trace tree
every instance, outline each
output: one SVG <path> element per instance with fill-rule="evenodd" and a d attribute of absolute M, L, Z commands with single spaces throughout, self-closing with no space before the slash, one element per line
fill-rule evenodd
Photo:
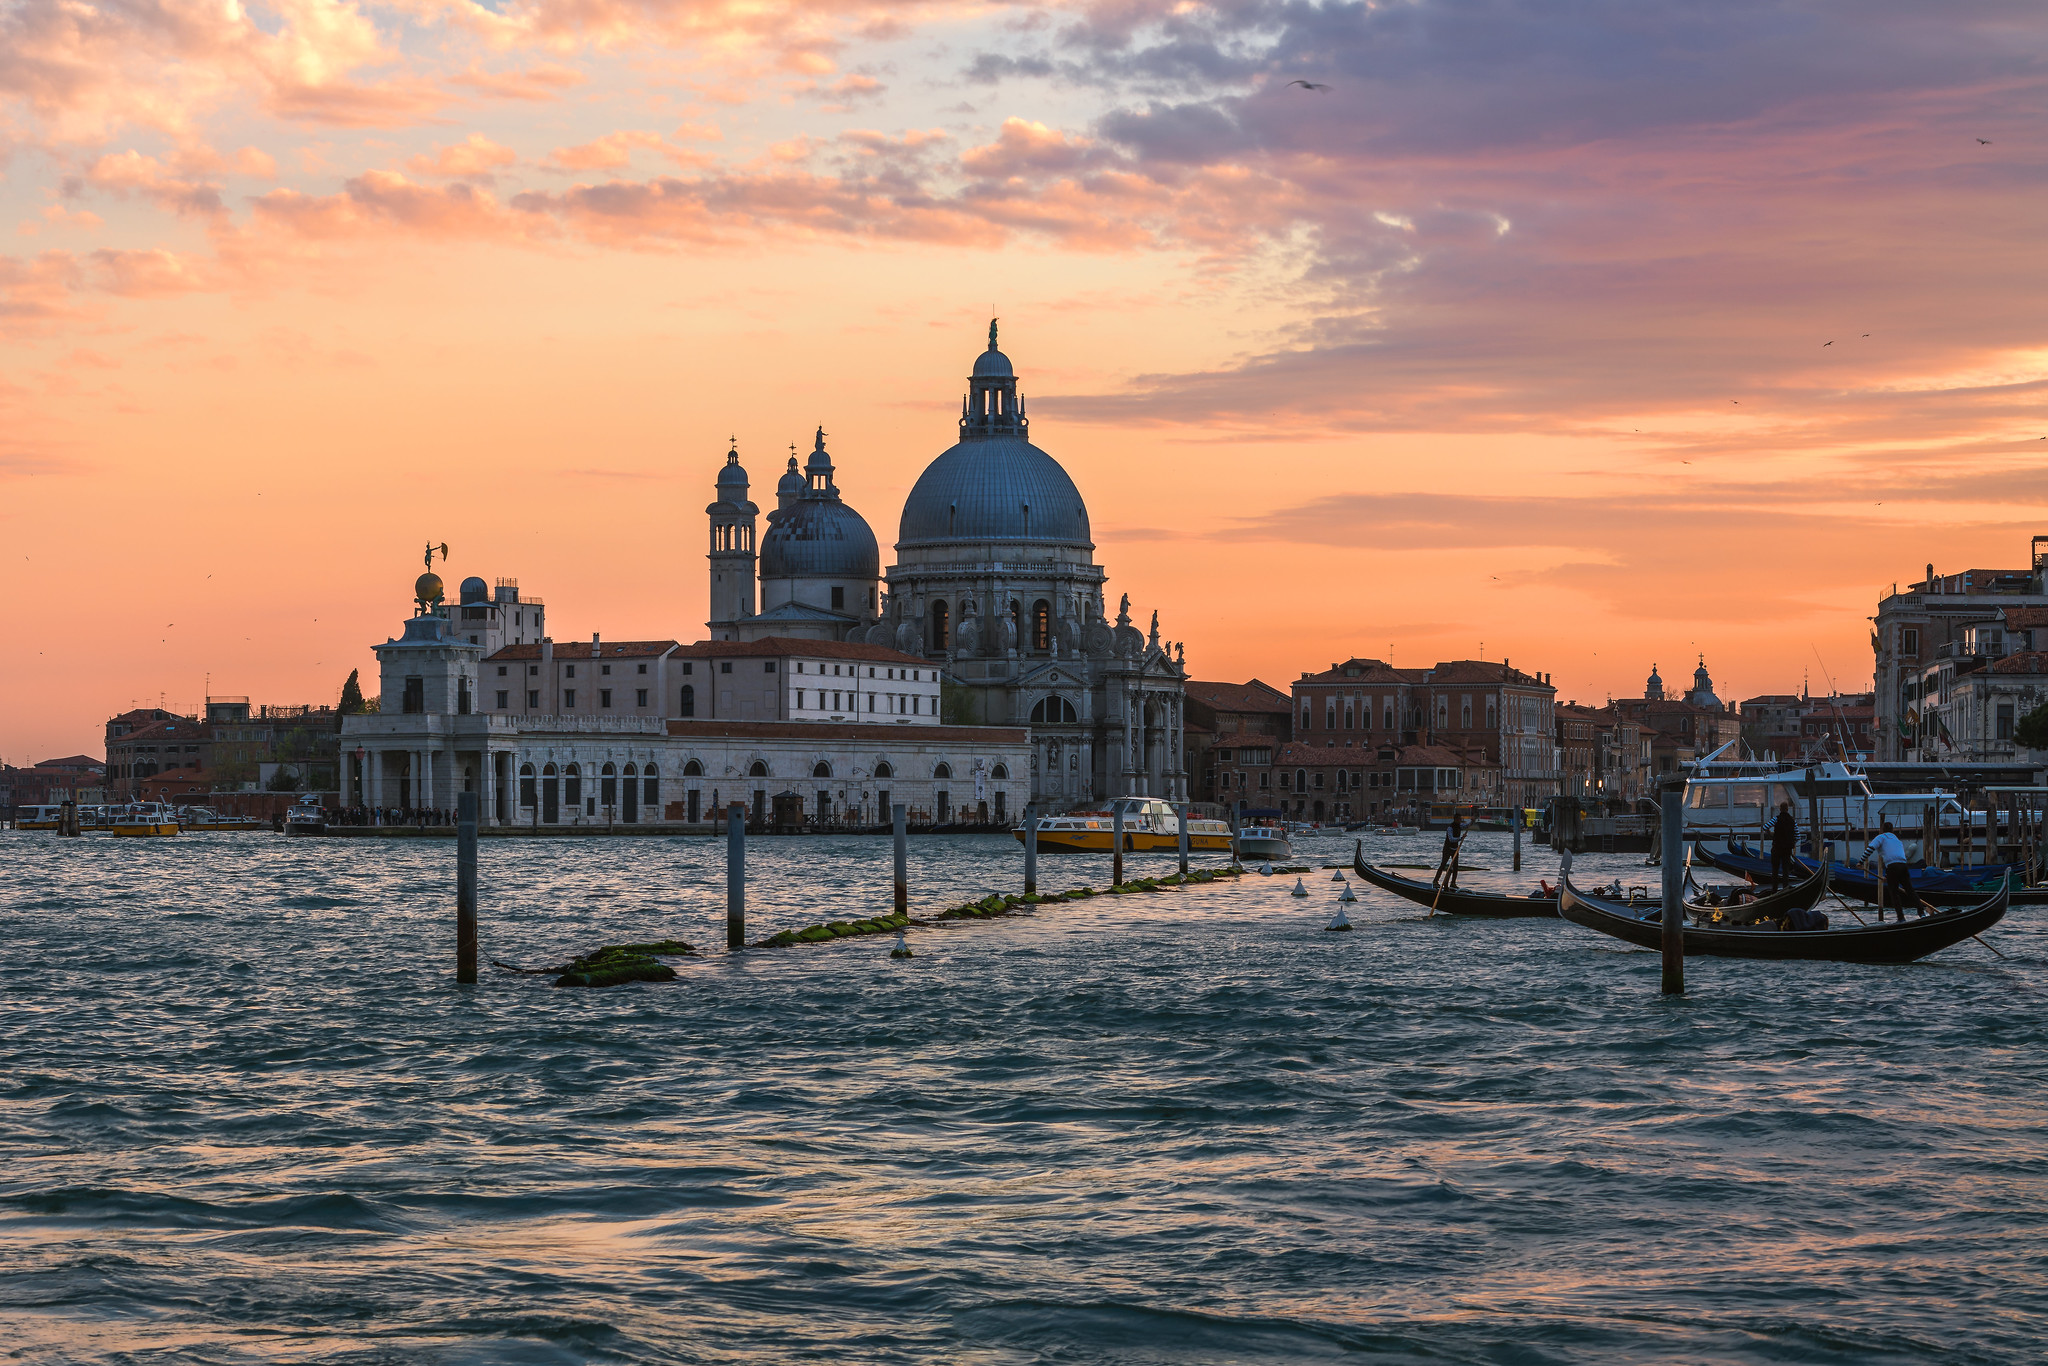
<path fill-rule="evenodd" d="M 952 725 L 981 725 L 981 690 L 942 677 L 941 684 L 941 723 Z"/>
<path fill-rule="evenodd" d="M 359 683 L 359 670 L 352 670 L 342 688 L 338 708 L 339 714 L 344 716 L 365 714 L 370 710 L 364 698 Z"/>
<path fill-rule="evenodd" d="M 2018 744 L 2033 750 L 2048 749 L 2048 702 L 2030 711 L 2020 718 L 2015 728 L 2014 737 Z"/>

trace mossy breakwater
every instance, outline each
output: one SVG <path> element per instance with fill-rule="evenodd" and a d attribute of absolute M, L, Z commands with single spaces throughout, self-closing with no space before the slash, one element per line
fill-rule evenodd
<path fill-rule="evenodd" d="M 778 933 L 755 943 L 756 948 L 779 948 L 902 931 L 914 926 L 947 921 L 1002 918 L 1027 908 L 1108 895 L 1127 895 L 1168 890 L 1179 886 L 1201 884 L 1241 875 L 1236 869 L 1203 869 L 1180 875 L 1132 880 L 1103 890 L 1085 886 L 1054 894 L 990 894 L 977 901 L 955 905 L 923 921 L 894 911 L 860 920 L 836 920 Z"/>
<path fill-rule="evenodd" d="M 671 981 L 677 978 L 675 970 L 658 959 L 657 955 L 670 957 L 695 955 L 695 947 L 683 941 L 673 939 L 644 943 L 605 946 L 558 966 L 543 968 L 522 968 L 495 960 L 493 964 L 501 970 L 521 975 L 553 975 L 557 987 L 606 987 L 636 981 Z"/>

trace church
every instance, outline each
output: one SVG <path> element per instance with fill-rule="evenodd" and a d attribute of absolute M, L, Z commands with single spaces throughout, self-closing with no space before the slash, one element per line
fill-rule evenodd
<path fill-rule="evenodd" d="M 1024 403 L 992 322 L 988 347 L 974 361 L 954 443 L 926 467 L 907 498 L 887 571 L 870 524 L 844 499 L 822 427 L 802 468 L 793 453 L 764 520 L 735 445 L 717 471 L 708 516 L 708 637 L 701 641 L 557 641 L 544 630 L 543 604 L 509 580 L 466 579 L 452 607 L 431 564 L 415 585 L 416 610 L 399 637 L 379 645 L 380 711 L 344 720 L 343 804 L 446 807 L 459 789 L 480 792 L 486 824 L 691 823 L 737 799 L 762 816 L 769 805 L 800 800 L 813 821 L 885 821 L 890 801 L 908 801 L 930 821 L 1009 821 L 1028 805 L 1054 811 L 1130 794 L 1185 801 L 1183 653 L 1132 624 L 1127 594 L 1111 624 L 1084 499 L 1064 468 L 1029 440 Z"/>
<path fill-rule="evenodd" d="M 1133 625 L 1126 594 L 1113 623 L 1106 614 L 1106 570 L 1095 562 L 1087 503 L 1065 468 L 1029 440 L 1029 421 L 1012 362 L 1000 349 L 992 321 L 987 347 L 973 362 L 953 444 L 925 468 L 907 498 L 898 525 L 895 563 L 883 572 L 874 531 L 842 496 L 822 428 L 801 471 L 792 454 L 757 542 L 758 509 L 736 450 L 728 452 L 709 505 L 711 637 L 734 642 L 793 637 L 872 644 L 931 661 L 942 668 L 962 724 L 1029 728 L 1033 751 L 1032 800 L 1050 809 L 1130 794 L 1187 800 L 1183 738 L 1184 653 L 1161 642 L 1156 610 L 1147 633 Z"/>

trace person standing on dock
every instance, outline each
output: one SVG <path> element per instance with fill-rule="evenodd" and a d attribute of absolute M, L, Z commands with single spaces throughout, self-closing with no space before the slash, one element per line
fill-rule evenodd
<path fill-rule="evenodd" d="M 1796 825 L 1790 800 L 1780 802 L 1778 813 L 1768 829 L 1771 839 L 1771 876 L 1775 885 L 1781 887 L 1789 885 L 1792 880 L 1793 859 L 1797 843 Z"/>
<path fill-rule="evenodd" d="M 1894 831 L 1892 823 L 1884 820 L 1879 834 L 1868 843 L 1864 860 L 1866 865 L 1876 859 L 1881 865 L 1883 881 L 1877 913 L 1878 923 L 1883 924 L 1886 906 L 1893 904 L 1896 895 L 1900 924 L 1906 920 L 1906 909 L 1917 902 L 1903 844 Z"/>
<path fill-rule="evenodd" d="M 1451 823 L 1446 832 L 1439 867 L 1432 882 L 1432 887 L 1441 890 L 1447 888 L 1456 889 L 1458 859 L 1463 837 L 1463 818 L 1454 811 Z"/>

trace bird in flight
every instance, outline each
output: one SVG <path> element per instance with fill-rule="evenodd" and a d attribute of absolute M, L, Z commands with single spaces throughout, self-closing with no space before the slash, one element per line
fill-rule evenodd
<path fill-rule="evenodd" d="M 1975 139 L 1979 145 L 1992 145 L 1991 140 L 1980 138 Z"/>
<path fill-rule="evenodd" d="M 1739 400 L 1731 400 L 1731 404 L 1739 405 Z"/>
<path fill-rule="evenodd" d="M 1831 340 L 1823 344 L 1824 348 L 1832 345 L 1835 343 Z"/>
<path fill-rule="evenodd" d="M 1320 84 L 1301 79 L 1289 81 L 1288 86 L 1299 86 L 1308 91 L 1326 92 L 1331 88 L 1326 84 Z"/>

